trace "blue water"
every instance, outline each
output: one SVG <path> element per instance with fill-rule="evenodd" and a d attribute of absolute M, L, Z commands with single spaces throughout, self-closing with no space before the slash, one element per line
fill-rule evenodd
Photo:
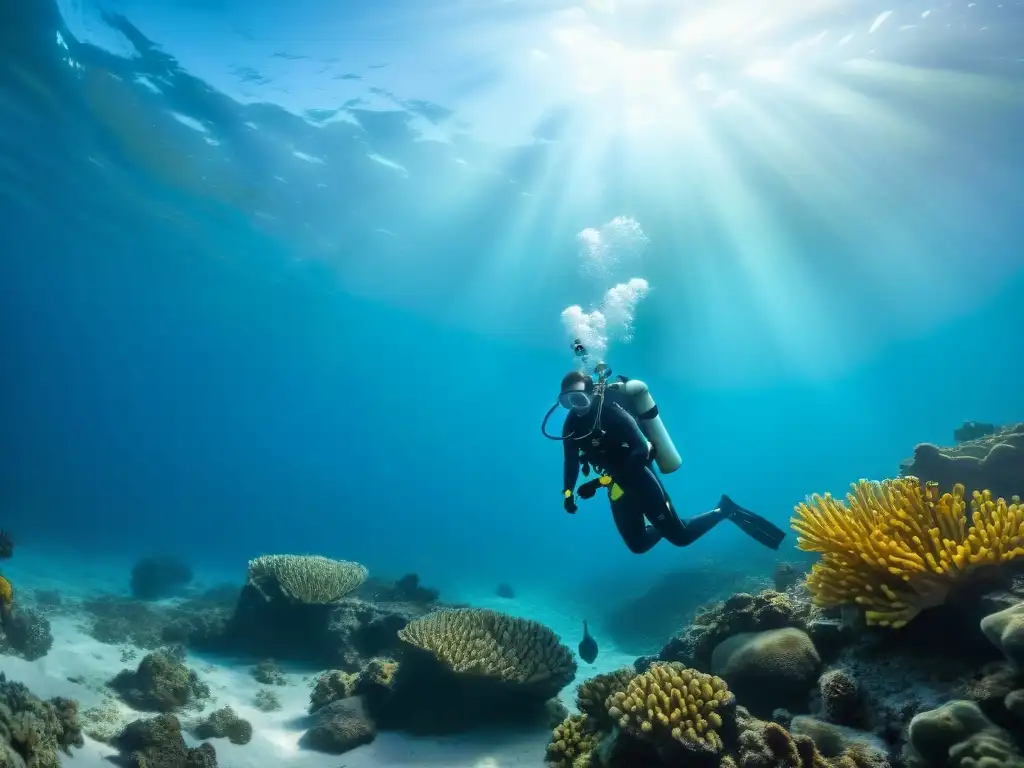
<path fill-rule="evenodd" d="M 666 482 L 682 512 L 704 511 L 724 492 L 784 525 L 803 496 L 895 474 L 918 441 L 949 442 L 961 421 L 1023 419 L 1020 295 L 1024 289 L 1024 206 L 1018 126 L 1024 125 L 1023 16 L 1020 5 L 958 3 L 923 17 L 927 4 L 847 5 L 828 17 L 777 11 L 775 30 L 745 46 L 722 33 L 692 51 L 718 89 L 679 109 L 645 93 L 664 82 L 692 83 L 696 70 L 639 58 L 637 77 L 595 97 L 533 69 L 569 28 L 586 41 L 615 33 L 629 49 L 664 48 L 669 10 L 650 2 L 611 18 L 552 2 L 423 3 L 270 4 L 40 0 L 0 8 L 0 229 L 2 233 L 0 506 L 20 549 L 106 562 L 166 551 L 241 580 L 247 558 L 266 552 L 313 552 L 360 561 L 382 576 L 414 571 L 443 589 L 490 589 L 501 581 L 566 602 L 596 583 L 636 586 L 688 561 L 741 557 L 766 574 L 775 558 L 726 525 L 685 551 L 663 543 L 643 558 L 625 550 L 600 499 L 570 517 L 561 510 L 561 448 L 540 436 L 539 423 L 573 361 L 560 314 L 567 305 L 593 306 L 619 278 L 646 278 L 651 292 L 636 308 L 632 342 L 612 341 L 607 356 L 615 370 L 648 381 L 685 462 Z M 621 216 L 637 220 L 649 245 L 621 274 L 598 280 L 581 272 L 578 233 Z M 825 30 L 831 35 L 792 65 L 792 79 L 744 85 L 742 55 L 772 56 Z M 600 82 L 600 49 L 580 66 Z M 629 122 L 641 107 L 653 109 L 653 123 Z"/>

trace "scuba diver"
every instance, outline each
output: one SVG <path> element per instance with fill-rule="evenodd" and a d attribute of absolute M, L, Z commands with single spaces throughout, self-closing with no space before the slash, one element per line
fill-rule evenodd
<path fill-rule="evenodd" d="M 571 515 L 577 511 L 575 496 L 589 500 L 601 486 L 607 488 L 614 522 L 621 537 L 632 552 L 639 554 L 647 552 L 663 538 L 680 547 L 689 546 L 723 520 L 730 520 L 745 533 L 767 547 L 777 551 L 786 533 L 762 517 L 740 506 L 724 494 L 715 508 L 683 522 L 678 515 L 655 469 L 655 463 L 663 473 L 671 473 L 681 467 L 681 459 L 659 416 L 658 410 L 644 382 L 620 376 L 616 382 L 608 382 L 612 371 L 603 362 L 594 367 L 597 379 L 581 371 L 572 371 L 563 378 L 559 398 L 546 415 L 541 427 L 545 437 L 562 441 L 564 450 L 563 507 Z M 568 412 L 559 438 L 546 432 L 547 421 L 559 405 Z M 588 351 L 578 339 L 573 342 L 574 353 L 586 363 Z M 581 469 L 587 477 L 592 467 L 599 476 L 576 488 Z"/>

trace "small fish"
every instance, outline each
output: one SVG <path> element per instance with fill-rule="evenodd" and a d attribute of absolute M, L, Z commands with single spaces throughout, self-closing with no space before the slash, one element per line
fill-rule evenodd
<path fill-rule="evenodd" d="M 580 657 L 586 662 L 592 664 L 596 659 L 598 655 L 598 647 L 596 642 L 589 633 L 586 619 L 583 623 L 584 634 L 583 632 L 583 638 L 579 644 L 578 649 Z"/>

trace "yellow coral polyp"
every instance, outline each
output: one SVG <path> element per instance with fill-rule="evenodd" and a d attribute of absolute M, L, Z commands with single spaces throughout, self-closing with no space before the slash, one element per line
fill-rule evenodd
<path fill-rule="evenodd" d="M 806 580 L 816 604 L 827 607 L 853 603 L 864 607 L 867 624 L 898 628 L 906 625 L 924 609 L 942 603 L 952 585 L 964 572 L 977 565 L 1002 563 L 1024 554 L 1024 507 L 1018 498 L 993 500 L 990 491 L 974 492 L 968 519 L 964 485 L 956 484 L 952 492 L 940 496 L 936 482 L 923 485 L 915 476 L 876 482 L 862 480 L 854 484 L 844 503 L 828 494 L 815 496 L 797 506 L 791 524 L 798 533 L 798 548 L 822 554 Z"/>
<path fill-rule="evenodd" d="M 684 744 L 716 753 L 722 751 L 723 743 L 718 731 L 724 721 L 716 710 L 733 699 L 724 681 L 719 678 L 689 669 L 678 663 L 656 663 L 646 672 L 633 678 L 624 689 L 613 694 L 608 698 L 608 715 L 622 726 L 653 738 L 663 736 Z"/>

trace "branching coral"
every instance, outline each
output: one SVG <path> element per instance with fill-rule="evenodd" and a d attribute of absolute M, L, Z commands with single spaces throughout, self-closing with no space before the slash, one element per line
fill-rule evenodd
<path fill-rule="evenodd" d="M 574 678 L 577 666 L 571 652 L 550 629 L 536 622 L 482 609 L 453 609 L 434 612 L 411 622 L 398 633 L 401 640 L 430 654 L 450 670 L 458 674 L 477 675 L 505 682 L 539 687 L 553 696 Z"/>
<path fill-rule="evenodd" d="M 662 741 L 670 739 L 694 751 L 717 754 L 725 748 L 720 733 L 725 718 L 730 717 L 736 701 L 723 680 L 674 663 L 663 664 L 659 663 L 651 666 L 648 671 L 633 678 L 624 689 L 608 698 L 608 713 L 622 728 L 629 728 L 653 740 Z"/>
<path fill-rule="evenodd" d="M 366 580 L 368 573 L 366 567 L 354 562 L 340 561 L 320 556 L 278 555 L 264 555 L 249 561 L 248 581 L 268 599 L 272 595 L 267 588 L 272 586 L 279 590 L 287 599 L 304 604 L 328 604 L 336 602 L 356 589 Z"/>
<path fill-rule="evenodd" d="M 989 492 L 974 492 L 969 520 L 963 485 L 956 485 L 951 494 L 940 495 L 934 482 L 923 485 L 913 476 L 879 482 L 861 481 L 853 485 L 845 504 L 829 495 L 816 495 L 796 507 L 792 525 L 799 535 L 798 548 L 822 554 L 806 581 L 817 605 L 830 607 L 854 602 L 864 608 L 868 624 L 902 628 L 922 610 L 942 603 L 953 584 L 967 570 L 977 565 L 1005 562 L 1024 553 L 1024 507 L 1015 496 L 1009 506 L 1003 499 L 993 500 Z"/>

